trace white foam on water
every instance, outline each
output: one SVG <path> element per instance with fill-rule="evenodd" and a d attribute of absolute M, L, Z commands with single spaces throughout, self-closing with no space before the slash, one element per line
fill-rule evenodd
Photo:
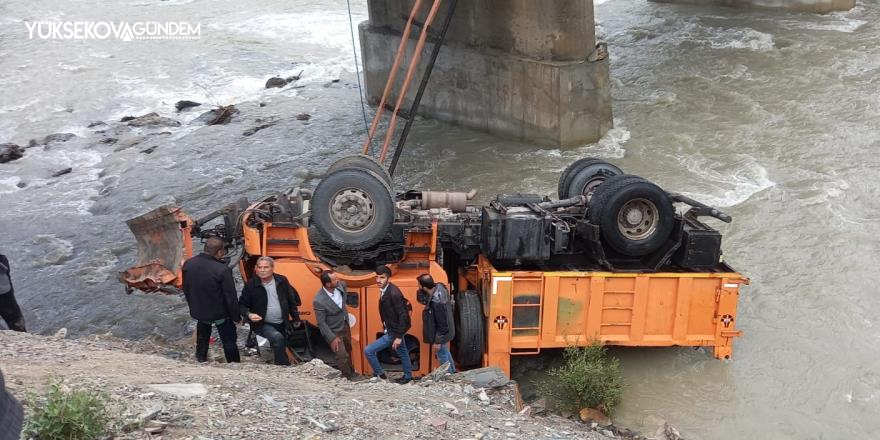
<path fill-rule="evenodd" d="M 48 150 L 36 148 L 29 149 L 25 157 L 15 162 L 16 166 L 11 172 L 22 173 L 29 185 L 22 191 L 48 192 L 47 196 L 33 195 L 28 199 L 53 200 L 47 203 L 29 203 L 27 199 L 13 209 L 19 214 L 30 214 L 46 212 L 55 212 L 74 213 L 80 215 L 92 215 L 89 211 L 99 193 L 101 168 L 96 167 L 103 161 L 102 155 L 96 151 L 88 150 L 67 150 L 56 147 Z M 70 173 L 58 178 L 29 178 L 28 175 L 45 176 L 52 172 L 69 167 L 73 169 Z"/>
<path fill-rule="evenodd" d="M 722 29 L 717 32 L 707 40 L 710 46 L 717 49 L 724 49 L 728 48 L 737 49 L 747 49 L 755 51 L 769 51 L 775 48 L 773 36 L 750 28 L 743 28 L 741 29 Z"/>
<path fill-rule="evenodd" d="M 349 18 L 347 13 L 343 12 L 319 11 L 321 12 L 301 12 L 286 14 L 267 14 L 254 17 L 246 20 L 228 24 L 219 28 L 247 35 L 256 35 L 269 38 L 300 43 L 312 44 L 345 52 L 351 55 L 352 49 L 352 42 Z M 352 21 L 355 25 L 367 19 L 366 15 L 353 12 Z M 356 37 L 355 44 L 360 44 Z"/>
<path fill-rule="evenodd" d="M 17 176 L 13 176 L 6 178 L 0 178 L 0 194 L 8 194 L 22 190 L 16 186 L 21 182 L 21 178 Z"/>
<path fill-rule="evenodd" d="M 31 243 L 41 248 L 36 261 L 39 265 L 59 265 L 71 259 L 73 255 L 74 246 L 70 241 L 62 239 L 52 234 L 35 235 Z"/>
<path fill-rule="evenodd" d="M 119 260 L 109 249 L 102 249 L 93 253 L 85 264 L 82 265 L 79 271 L 80 278 L 87 284 L 99 284 L 108 281 L 114 272 Z"/>
<path fill-rule="evenodd" d="M 24 103 L 16 104 L 9 104 L 4 106 L 0 106 L 0 114 L 17 113 L 40 102 L 40 98 L 33 98 L 28 101 Z"/>
<path fill-rule="evenodd" d="M 730 207 L 743 203 L 752 196 L 776 185 L 769 179 L 767 170 L 753 157 L 746 155 L 741 155 L 739 160 L 735 161 L 727 160 L 723 163 L 712 160 L 698 153 L 692 153 L 678 159 L 686 169 L 710 183 L 704 186 L 713 187 L 711 192 L 680 192 L 685 195 L 712 206 L 721 207 Z"/>
<path fill-rule="evenodd" d="M 624 145 L 631 137 L 631 133 L 626 127 L 619 125 L 619 121 L 615 121 L 615 127 L 607 132 L 597 143 L 585 145 L 574 150 L 574 155 L 578 157 L 592 156 L 610 159 L 620 159 L 624 157 L 626 153 Z"/>
<path fill-rule="evenodd" d="M 737 27 L 727 28 L 707 25 L 697 21 L 692 20 L 686 22 L 671 32 L 659 36 L 658 40 L 679 45 L 688 43 L 708 46 L 715 49 L 744 49 L 761 52 L 775 50 L 775 43 L 772 35 L 746 27 Z"/>
<path fill-rule="evenodd" d="M 855 17 L 864 15 L 864 7 L 858 6 L 851 10 L 843 12 L 834 12 L 819 16 L 809 16 L 802 20 L 780 20 L 776 24 L 786 29 L 797 30 L 808 30 L 829 31 L 845 33 L 853 33 L 869 22 Z"/>

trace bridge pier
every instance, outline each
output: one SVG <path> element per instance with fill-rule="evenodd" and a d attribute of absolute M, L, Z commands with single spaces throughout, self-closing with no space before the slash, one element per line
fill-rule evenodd
<path fill-rule="evenodd" d="M 596 49 L 593 0 L 461 0 L 422 101 L 420 114 L 507 137 L 559 146 L 572 146 L 596 141 L 612 127 L 608 56 L 590 56 Z M 379 103 L 413 0 L 368 0 L 369 20 L 359 26 L 367 95 L 373 104 Z M 401 83 L 411 52 L 404 61 L 397 78 Z M 446 13 L 445 4 L 435 23 L 437 32 Z M 432 46 L 429 42 L 422 53 L 426 61 Z M 414 81 L 410 98 L 418 85 Z"/>
<path fill-rule="evenodd" d="M 852 9 L 855 5 L 855 0 L 649 0 L 661 3 L 675 3 L 701 5 L 715 5 L 732 7 L 747 8 L 782 10 L 796 12 L 802 12 L 825 13 L 836 11 L 844 11 Z"/>

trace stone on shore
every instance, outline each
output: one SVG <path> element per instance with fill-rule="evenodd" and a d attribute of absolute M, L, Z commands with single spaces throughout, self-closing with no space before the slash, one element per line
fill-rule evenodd
<path fill-rule="evenodd" d="M 6 163 L 22 158 L 24 154 L 24 149 L 16 144 L 9 143 L 0 144 L 0 163 Z"/>

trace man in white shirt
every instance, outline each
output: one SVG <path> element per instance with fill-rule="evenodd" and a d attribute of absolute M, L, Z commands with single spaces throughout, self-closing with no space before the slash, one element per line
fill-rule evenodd
<path fill-rule="evenodd" d="M 345 283 L 338 280 L 336 273 L 331 270 L 322 271 L 320 278 L 323 286 L 316 294 L 313 301 L 313 307 L 318 325 L 322 336 L 329 345 L 336 357 L 338 368 L 348 379 L 356 379 L 351 358 L 352 347 L 351 340 L 351 331 L 344 294 L 346 290 Z"/>

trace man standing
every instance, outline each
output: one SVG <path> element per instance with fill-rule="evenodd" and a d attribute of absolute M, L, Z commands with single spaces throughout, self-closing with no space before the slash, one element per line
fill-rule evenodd
<path fill-rule="evenodd" d="M 301 304 L 299 294 L 291 285 L 285 276 L 274 273 L 274 260 L 266 256 L 258 258 L 255 268 L 255 276 L 246 282 L 239 299 L 240 315 L 251 323 L 251 329 L 257 334 L 269 340 L 271 346 L 274 352 L 275 365 L 290 365 L 287 353 L 287 335 L 286 330 L 289 325 L 301 325 L 299 318 L 298 308 Z"/>
<path fill-rule="evenodd" d="M 435 282 L 430 274 L 424 273 L 417 278 L 420 290 L 419 299 L 432 312 L 427 314 L 433 321 L 434 334 L 429 339 L 426 334 L 426 339 L 432 341 L 433 347 L 437 349 L 437 359 L 441 365 L 449 363 L 448 373 L 456 373 L 453 359 L 449 350 L 449 342 L 454 338 L 455 332 L 453 313 L 453 301 L 445 285 Z"/>
<path fill-rule="evenodd" d="M 241 362 L 237 343 L 237 334 L 235 326 L 238 322 L 239 310 L 235 287 L 231 270 L 221 260 L 225 254 L 224 243 L 219 237 L 211 237 L 206 242 L 202 253 L 187 260 L 183 266 L 183 289 L 188 303 L 191 316 L 198 321 L 196 331 L 196 357 L 198 362 L 206 362 L 211 334 L 212 326 L 216 326 L 221 339 L 227 362 Z"/>
<path fill-rule="evenodd" d="M 14 290 L 11 279 L 11 269 L 9 261 L 5 255 L 0 254 L 0 316 L 6 323 L 9 329 L 21 332 L 26 332 L 24 317 L 14 295 Z"/>
<path fill-rule="evenodd" d="M 338 280 L 336 272 L 329 270 L 324 270 L 320 276 L 322 287 L 316 294 L 313 301 L 313 307 L 322 337 L 328 342 L 337 359 L 338 367 L 345 377 L 351 380 L 355 378 L 354 370 L 351 358 L 352 345 L 351 340 L 351 328 L 349 324 L 347 307 L 344 300 L 346 289 L 345 283 Z"/>
<path fill-rule="evenodd" d="M 23 410 L 21 404 L 6 390 L 2 371 L 0 371 L 0 440 L 19 440 L 23 421 Z"/>
<path fill-rule="evenodd" d="M 412 365 L 404 337 L 411 326 L 408 304 L 399 288 L 389 281 L 391 274 L 390 268 L 383 265 L 376 268 L 376 276 L 377 284 L 380 290 L 380 298 L 379 303 L 380 315 L 385 328 L 385 333 L 378 339 L 366 347 L 364 352 L 373 370 L 374 375 L 383 379 L 387 379 L 377 356 L 378 352 L 390 347 L 396 351 L 401 360 L 405 376 L 395 382 L 402 384 L 409 383 L 412 379 Z"/>

